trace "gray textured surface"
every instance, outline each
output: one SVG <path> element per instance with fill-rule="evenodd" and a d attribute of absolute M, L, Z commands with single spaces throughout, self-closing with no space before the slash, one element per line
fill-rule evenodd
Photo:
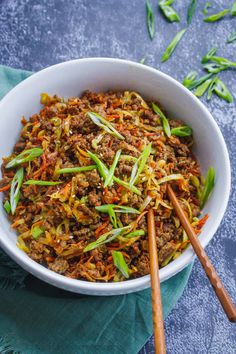
<path fill-rule="evenodd" d="M 144 0 L 40 0 L 0 0 L 0 63 L 14 67 L 35 71 L 55 63 L 74 58 L 100 56 L 124 58 L 137 61 L 146 55 L 147 59 L 146 63 L 167 73 L 181 81 L 184 75 L 192 69 L 196 69 L 201 72 L 200 59 L 213 45 L 218 47 L 218 53 L 236 61 L 236 43 L 226 45 L 225 40 L 236 28 L 236 18 L 228 17 L 217 23 L 208 24 L 203 22 L 203 9 L 205 1 L 198 1 L 197 13 L 183 40 L 170 60 L 163 64 L 160 63 L 161 55 L 169 42 L 177 31 L 186 26 L 186 14 L 187 0 L 176 1 L 175 8 L 180 12 L 181 24 L 168 24 L 157 10 L 157 1 L 151 1 L 155 9 L 157 33 L 154 40 L 150 42 L 146 29 Z M 165 322 L 167 352 L 177 354 L 190 353 L 231 354 L 236 353 L 236 327 L 228 322 L 210 286 L 200 265 L 196 262 L 188 285 L 180 301 Z M 236 225 L 236 186 L 236 118 L 235 103 L 229 105 L 215 97 L 207 105 L 222 130 L 229 150 L 232 167 L 232 193 L 224 221 L 207 250 L 226 287 L 236 303 L 235 291 L 236 287 L 235 273 L 236 269 L 235 255 L 236 251 L 235 237 Z M 236 89 L 235 70 L 219 74 L 236 97 Z M 230 6 L 233 1 L 213 1 L 212 13 Z M 154 354 L 152 339 L 139 354 Z"/>

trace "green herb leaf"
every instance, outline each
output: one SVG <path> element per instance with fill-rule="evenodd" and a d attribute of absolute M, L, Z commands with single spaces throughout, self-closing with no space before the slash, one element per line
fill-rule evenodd
<path fill-rule="evenodd" d="M 197 3 L 197 1 L 195 0 L 191 0 L 189 6 L 188 5 L 187 17 L 187 21 L 188 25 L 191 23 L 193 15 L 194 15 L 196 9 Z"/>
<path fill-rule="evenodd" d="M 203 65 L 204 69 L 211 73 L 214 73 L 215 74 L 220 72 L 224 70 L 227 70 L 229 67 L 225 65 L 221 65 L 217 63 L 208 63 Z"/>
<path fill-rule="evenodd" d="M 95 241 L 89 244 L 85 247 L 83 251 L 85 252 L 90 251 L 104 244 L 112 241 L 120 235 L 121 235 L 127 231 L 130 227 L 131 226 L 127 226 L 125 227 L 120 228 L 116 229 L 113 229 L 106 233 L 102 235 Z"/>
<path fill-rule="evenodd" d="M 179 126 L 181 127 L 172 128 L 171 130 L 171 134 L 176 136 L 183 137 L 189 136 L 192 135 L 192 131 L 191 127 L 187 126 Z"/>
<path fill-rule="evenodd" d="M 131 232 L 126 235 L 125 234 L 125 238 L 127 238 L 127 239 L 139 236 L 141 236 L 145 235 L 145 231 L 141 229 L 140 230 L 136 230 Z"/>
<path fill-rule="evenodd" d="M 44 151 L 40 148 L 33 148 L 24 151 L 18 155 L 9 162 L 7 163 L 6 168 L 11 168 L 21 164 L 27 162 L 34 160 L 37 157 L 41 156 L 43 152 Z"/>
<path fill-rule="evenodd" d="M 235 16 L 236 14 L 236 2 L 234 2 L 231 8 L 230 13 L 231 16 Z"/>
<path fill-rule="evenodd" d="M 152 8 L 148 0 L 146 2 L 146 10 L 147 20 L 147 24 L 149 35 L 151 40 L 153 40 L 155 33 L 155 31 L 154 16 Z"/>
<path fill-rule="evenodd" d="M 25 169 L 21 168 L 15 174 L 11 183 L 10 194 L 10 199 L 11 213 L 14 214 L 18 203 L 20 198 L 20 189 L 22 185 L 24 177 L 24 170 Z"/>
<path fill-rule="evenodd" d="M 187 74 L 183 80 L 182 84 L 186 87 L 189 88 L 190 85 L 194 82 L 198 75 L 196 71 L 191 71 L 191 72 Z"/>
<path fill-rule="evenodd" d="M 4 204 L 4 208 L 8 214 L 11 212 L 11 206 L 8 200 L 6 200 Z"/>
<path fill-rule="evenodd" d="M 95 165 L 90 165 L 90 166 L 74 167 L 70 168 L 66 168 L 60 169 L 56 171 L 57 174 L 72 173 L 78 173 L 88 171 L 95 169 L 96 169 L 97 166 Z"/>
<path fill-rule="evenodd" d="M 112 183 L 114 175 L 115 169 L 118 163 L 120 155 L 121 155 L 121 150 L 118 150 L 115 155 L 115 157 L 111 167 L 109 170 L 108 174 L 107 175 L 104 183 L 104 187 L 110 186 Z"/>
<path fill-rule="evenodd" d="M 208 15 L 208 9 L 213 6 L 212 5 L 210 2 L 206 2 L 204 8 L 202 12 L 206 15 L 207 13 Z"/>
<path fill-rule="evenodd" d="M 118 251 L 112 251 L 112 255 L 114 264 L 119 271 L 121 272 L 124 277 L 128 279 L 129 277 L 129 269 L 126 263 L 122 253 Z"/>
<path fill-rule="evenodd" d="M 34 239 L 38 239 L 41 234 L 44 233 L 45 230 L 39 227 L 40 226 L 36 226 L 34 227 L 33 227 L 31 232 L 32 236 Z"/>
<path fill-rule="evenodd" d="M 162 123 L 163 129 L 166 135 L 169 137 L 171 136 L 170 128 L 168 120 L 164 114 L 158 106 L 154 103 L 152 103 L 152 108 L 155 113 L 160 116 Z"/>
<path fill-rule="evenodd" d="M 207 100 L 210 100 L 212 96 L 214 89 L 215 82 L 216 82 L 218 78 L 216 77 L 214 77 L 211 82 L 209 86 L 209 87 L 207 95 Z"/>
<path fill-rule="evenodd" d="M 179 22 L 180 20 L 179 16 L 174 9 L 170 6 L 174 1 L 160 1 L 159 4 L 159 6 L 165 17 L 171 22 Z"/>
<path fill-rule="evenodd" d="M 227 43 L 230 43 L 236 40 L 236 32 L 235 32 L 231 34 L 227 41 Z"/>
<path fill-rule="evenodd" d="M 206 92 L 209 87 L 211 83 L 212 79 L 208 79 L 199 86 L 197 88 L 194 94 L 195 94 L 196 97 L 200 97 Z"/>
<path fill-rule="evenodd" d="M 87 114 L 89 117 L 93 122 L 95 124 L 107 132 L 111 135 L 112 135 L 118 138 L 119 139 L 124 140 L 124 138 L 113 126 L 113 125 L 100 115 L 94 112 L 87 112 Z"/>
<path fill-rule="evenodd" d="M 95 163 L 97 167 L 100 174 L 103 178 L 105 180 L 109 172 L 109 171 L 105 164 L 99 159 L 97 155 L 89 151 L 87 151 L 87 152 L 89 156 Z"/>
<path fill-rule="evenodd" d="M 200 205 L 201 209 L 203 208 L 211 193 L 214 187 L 215 183 L 215 171 L 213 167 L 210 167 L 207 173 L 206 179 L 205 180 L 204 187 L 201 193 L 200 200 Z"/>
<path fill-rule="evenodd" d="M 217 49 L 218 48 L 213 47 L 215 48 L 213 48 L 204 56 L 203 57 L 201 61 L 202 64 L 207 63 L 210 59 L 211 61 L 211 57 L 216 53 Z"/>
<path fill-rule="evenodd" d="M 131 172 L 131 175 L 129 183 L 130 185 L 134 185 L 137 181 L 144 168 L 149 156 L 151 152 L 151 142 L 143 151 L 134 165 Z"/>
<path fill-rule="evenodd" d="M 186 29 L 184 29 L 182 30 L 176 34 L 176 35 L 167 48 L 162 57 L 162 62 L 166 61 L 171 56 L 175 49 L 178 44 L 185 33 L 186 31 Z"/>
<path fill-rule="evenodd" d="M 233 98 L 230 92 L 224 83 L 218 78 L 215 83 L 213 90 L 218 96 L 222 98 L 226 101 L 230 103 L 233 102 Z"/>
<path fill-rule="evenodd" d="M 199 86 L 204 82 L 213 76 L 213 74 L 211 73 L 208 74 L 203 76 L 198 79 L 193 81 L 189 86 L 188 89 L 191 90 Z"/>
<path fill-rule="evenodd" d="M 37 180 L 27 180 L 27 181 L 23 183 L 26 185 L 31 185 L 46 186 L 51 186 L 61 184 L 62 182 L 49 181 Z"/>
<path fill-rule="evenodd" d="M 225 18 L 225 15 L 229 13 L 229 10 L 227 9 L 224 10 L 216 14 L 214 14 L 208 17 L 204 18 L 204 22 L 215 22 L 223 18 L 224 16 Z"/>

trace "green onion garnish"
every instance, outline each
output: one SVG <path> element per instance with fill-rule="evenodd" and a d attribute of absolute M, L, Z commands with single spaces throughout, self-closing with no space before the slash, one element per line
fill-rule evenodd
<path fill-rule="evenodd" d="M 171 134 L 176 136 L 183 137 L 189 136 L 192 135 L 192 131 L 191 127 L 187 126 L 179 126 L 181 127 L 172 128 L 171 130 Z"/>
<path fill-rule="evenodd" d="M 11 168 L 21 164 L 27 162 L 34 160 L 37 157 L 41 156 L 43 152 L 44 151 L 40 148 L 33 148 L 24 151 L 18 155 L 9 162 L 7 163 L 6 168 Z"/>
<path fill-rule="evenodd" d="M 227 38 L 227 43 L 230 43 L 236 40 L 236 32 L 232 33 L 228 39 Z"/>
<path fill-rule="evenodd" d="M 130 185 L 134 185 L 137 181 L 145 166 L 151 152 L 151 142 L 143 151 L 133 166 L 129 183 Z"/>
<path fill-rule="evenodd" d="M 139 213 L 141 212 L 136 209 L 131 207 L 121 206 L 113 204 L 107 204 L 103 205 L 95 207 L 96 210 L 104 213 L 108 213 L 109 216 L 112 223 L 115 228 L 117 228 L 117 221 L 115 213 L 119 212 L 120 213 L 124 213 L 141 214 Z"/>
<path fill-rule="evenodd" d="M 70 168 L 66 168 L 60 169 L 56 171 L 57 174 L 72 173 L 78 173 L 88 171 L 95 169 L 96 169 L 97 166 L 95 165 L 90 165 L 90 166 L 74 167 Z"/>
<path fill-rule="evenodd" d="M 206 14 L 204 15 L 208 14 L 208 9 L 212 6 L 210 2 L 206 2 L 203 11 L 202 9 L 203 14 Z"/>
<path fill-rule="evenodd" d="M 145 64 L 146 58 L 147 57 L 144 57 L 140 59 L 139 63 L 141 64 Z"/>
<path fill-rule="evenodd" d="M 220 72 L 229 68 L 229 67 L 225 65 L 221 65 L 217 63 L 205 63 L 207 64 L 203 64 L 204 69 L 211 73 L 214 73 L 215 74 Z"/>
<path fill-rule="evenodd" d="M 197 88 L 195 92 L 194 93 L 196 97 L 200 97 L 206 92 L 209 87 L 211 83 L 212 79 L 208 79 L 199 86 Z"/>
<path fill-rule="evenodd" d="M 166 135 L 169 137 L 171 136 L 170 128 L 168 120 L 164 114 L 158 106 L 154 103 L 152 103 L 152 108 L 155 113 L 160 116 L 162 123 L 163 129 Z"/>
<path fill-rule="evenodd" d="M 124 277 L 128 279 L 129 277 L 129 269 L 126 263 L 122 253 L 118 251 L 112 251 L 112 255 L 114 264 L 119 271 L 121 272 Z"/>
<path fill-rule="evenodd" d="M 161 61 L 163 62 L 169 59 L 170 55 L 171 56 L 175 49 L 178 44 L 185 33 L 186 31 L 186 29 L 184 29 L 182 30 L 176 34 L 176 35 L 167 48 L 162 57 Z"/>
<path fill-rule="evenodd" d="M 8 200 L 6 200 L 4 204 L 4 208 L 8 214 L 11 212 L 11 206 Z"/>
<path fill-rule="evenodd" d="M 138 195 L 142 195 L 141 194 L 140 190 L 133 185 L 131 185 L 131 184 L 124 181 L 114 176 L 113 180 L 118 184 L 119 184 L 127 189 L 132 191 L 134 193 Z"/>
<path fill-rule="evenodd" d="M 214 187 L 215 183 L 215 171 L 213 167 L 210 167 L 208 170 L 204 185 L 204 187 L 201 193 L 200 198 L 200 205 L 201 209 L 203 208 L 211 193 Z"/>
<path fill-rule="evenodd" d="M 191 72 L 187 74 L 183 80 L 182 84 L 186 87 L 189 88 L 189 87 L 196 79 L 198 75 L 196 71 L 191 71 Z"/>
<path fill-rule="evenodd" d="M 197 4 L 197 1 L 195 0 L 191 0 L 189 6 L 188 5 L 187 17 L 187 21 L 188 25 L 192 22 L 192 18 L 195 12 Z"/>
<path fill-rule="evenodd" d="M 154 37 L 155 33 L 155 31 L 154 16 L 152 8 L 148 0 L 146 2 L 146 10 L 147 22 L 147 26 L 149 34 L 151 41 Z"/>
<path fill-rule="evenodd" d="M 211 61 L 211 57 L 216 53 L 217 49 L 218 48 L 213 47 L 215 48 L 213 48 L 204 56 L 203 57 L 201 61 L 202 64 L 207 63 L 210 59 Z"/>
<path fill-rule="evenodd" d="M 231 16 L 235 16 L 236 14 L 236 2 L 234 2 L 231 8 L 230 13 Z"/>
<path fill-rule="evenodd" d="M 233 102 L 233 98 L 230 92 L 224 83 L 218 78 L 215 83 L 213 89 L 213 90 L 218 96 L 222 98 L 226 101 L 230 103 Z"/>
<path fill-rule="evenodd" d="M 11 213 L 14 214 L 18 203 L 20 198 L 20 189 L 22 185 L 24 177 L 24 170 L 25 169 L 21 168 L 15 174 L 11 183 L 10 194 L 10 201 Z"/>
<path fill-rule="evenodd" d="M 63 183 L 61 182 L 50 181 L 34 180 L 29 180 L 23 183 L 26 185 L 31 185 L 46 186 L 52 186 L 57 185 Z"/>
<path fill-rule="evenodd" d="M 229 10 L 227 9 L 224 10 L 218 13 L 212 15 L 208 17 L 204 18 L 204 22 L 215 22 L 223 18 L 224 16 L 225 18 L 225 15 L 229 13 Z"/>
<path fill-rule="evenodd" d="M 104 183 L 104 187 L 110 186 L 112 184 L 114 175 L 115 169 L 118 163 L 120 155 L 121 155 L 121 150 L 118 150 L 115 155 L 115 157 L 112 164 L 111 168 L 109 170 Z"/>
<path fill-rule="evenodd" d="M 31 232 L 32 236 L 34 239 L 38 239 L 39 236 L 43 233 L 44 233 L 45 230 L 39 227 L 40 226 L 37 226 L 33 227 Z"/>
<path fill-rule="evenodd" d="M 112 135 L 119 139 L 124 140 L 124 137 L 114 128 L 112 124 L 103 117 L 100 115 L 94 112 L 87 112 L 87 114 L 89 117 L 93 122 L 95 124 L 104 130 L 111 135 Z"/>
<path fill-rule="evenodd" d="M 167 19 L 171 22 L 179 22 L 180 20 L 179 16 L 174 9 L 170 6 L 174 1 L 175 0 L 163 0 L 159 2 L 159 6 L 161 10 L 166 18 Z"/>
<path fill-rule="evenodd" d="M 131 232 L 126 235 L 125 234 L 125 238 L 128 238 L 126 239 L 131 238 L 145 235 L 145 231 L 141 229 L 140 230 L 136 230 Z"/>
<path fill-rule="evenodd" d="M 199 86 L 204 82 L 211 78 L 213 75 L 214 74 L 211 73 L 207 74 L 203 76 L 198 79 L 194 80 L 190 85 L 189 83 L 188 89 L 191 90 Z"/>

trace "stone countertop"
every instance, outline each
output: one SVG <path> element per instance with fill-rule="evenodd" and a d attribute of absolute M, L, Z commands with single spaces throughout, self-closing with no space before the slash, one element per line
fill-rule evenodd
<path fill-rule="evenodd" d="M 155 12 L 156 32 L 154 40 L 150 41 L 146 28 L 145 7 L 145 0 L 1 0 L 0 5 L 0 64 L 35 71 L 59 62 L 76 58 L 101 56 L 122 58 L 138 61 L 146 55 L 146 64 L 159 69 L 180 81 L 192 69 L 202 73 L 200 59 L 213 46 L 217 46 L 219 55 L 235 60 L 236 42 L 226 45 L 226 40 L 236 29 L 236 17 L 228 17 L 216 23 L 204 23 L 202 11 L 205 0 L 198 1 L 197 9 L 191 25 L 171 58 L 165 63 L 160 62 L 162 54 L 173 37 L 178 31 L 186 26 L 186 11 L 189 1 L 175 1 L 174 6 L 181 18 L 181 23 L 169 24 L 157 10 L 157 1 L 150 0 Z M 196 261 L 187 288 L 173 311 L 165 322 L 165 330 L 168 353 L 179 354 L 191 353 L 232 354 L 236 351 L 235 325 L 228 322 L 198 261 Z M 207 252 L 229 292 L 236 302 L 235 292 L 236 286 L 235 272 L 236 268 L 235 256 L 236 252 L 235 234 L 236 226 L 236 143 L 236 118 L 235 103 L 228 104 L 214 96 L 210 102 L 203 101 L 207 106 L 220 127 L 228 146 L 232 170 L 232 187 L 230 201 L 223 221 L 213 240 L 207 248 Z M 236 88 L 235 71 L 220 72 L 221 77 L 236 98 Z M 211 14 L 232 6 L 233 0 L 211 1 L 212 5 Z M 153 342 L 151 338 L 139 354 L 154 354 Z"/>

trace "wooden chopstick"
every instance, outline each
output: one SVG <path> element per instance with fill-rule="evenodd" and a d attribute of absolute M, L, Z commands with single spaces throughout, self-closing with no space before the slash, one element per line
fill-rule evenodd
<path fill-rule="evenodd" d="M 151 284 L 152 292 L 152 308 L 153 322 L 154 336 L 155 350 L 155 354 L 165 354 L 166 352 L 164 332 L 164 327 L 162 311 L 161 291 L 160 287 L 159 270 L 157 249 L 155 224 L 154 217 L 154 213 L 151 208 L 148 212 L 148 239 L 149 245 L 150 267 Z"/>
<path fill-rule="evenodd" d="M 167 192 L 176 213 L 179 218 L 182 225 L 188 236 L 193 248 L 199 259 L 203 267 L 220 302 L 228 318 L 232 322 L 236 322 L 236 309 L 228 293 L 224 287 L 210 260 L 204 250 L 190 223 L 183 210 L 171 186 L 168 183 L 167 188 Z"/>

